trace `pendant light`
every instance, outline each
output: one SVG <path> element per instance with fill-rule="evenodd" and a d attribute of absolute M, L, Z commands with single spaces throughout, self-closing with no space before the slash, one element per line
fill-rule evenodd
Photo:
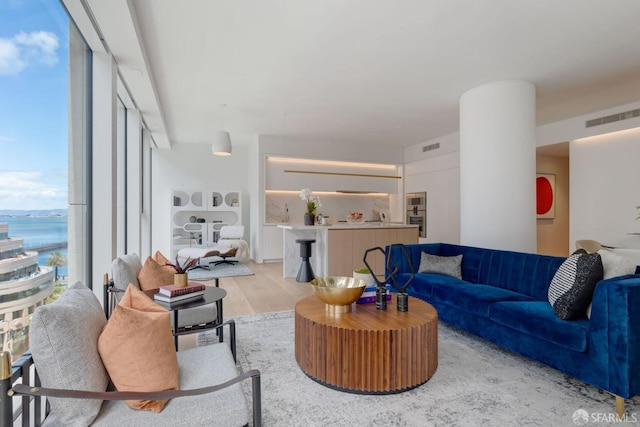
<path fill-rule="evenodd" d="M 213 137 L 212 150 L 212 154 L 219 156 L 227 156 L 231 155 L 232 149 L 231 141 L 229 132 L 221 130 L 215 133 Z M 223 114 L 224 109 L 226 106 L 226 104 L 221 104 L 221 129 L 224 129 Z"/>

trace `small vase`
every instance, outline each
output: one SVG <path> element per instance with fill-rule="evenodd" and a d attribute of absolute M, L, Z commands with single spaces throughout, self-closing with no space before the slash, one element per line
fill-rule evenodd
<path fill-rule="evenodd" d="M 188 281 L 188 273 L 178 273 L 174 274 L 174 285 L 177 287 L 184 287 L 187 285 Z"/>
<path fill-rule="evenodd" d="M 304 225 L 314 225 L 315 223 L 315 214 L 304 214 Z"/>

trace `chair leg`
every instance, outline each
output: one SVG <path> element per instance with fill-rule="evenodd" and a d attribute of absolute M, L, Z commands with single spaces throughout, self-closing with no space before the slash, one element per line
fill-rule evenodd
<path fill-rule="evenodd" d="M 214 262 L 215 267 L 216 266 L 222 264 L 228 264 L 232 265 L 237 263 L 239 261 L 233 260 L 229 260 L 225 258 L 222 258 L 224 259 Z"/>

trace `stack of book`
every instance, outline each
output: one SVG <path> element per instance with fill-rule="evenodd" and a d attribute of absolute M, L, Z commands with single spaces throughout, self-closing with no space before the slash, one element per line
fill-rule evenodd
<path fill-rule="evenodd" d="M 376 301 L 376 286 L 367 286 L 364 291 L 360 298 L 356 302 L 356 304 L 360 304 L 375 303 Z M 391 294 L 390 292 L 391 286 L 387 284 L 386 286 L 387 292 L 387 300 L 391 300 Z"/>
<path fill-rule="evenodd" d="M 177 287 L 174 285 L 169 285 L 161 286 L 156 294 L 154 294 L 154 300 L 165 303 L 170 303 L 182 302 L 186 300 L 195 299 L 202 297 L 205 291 L 206 287 L 204 284 L 196 282 L 189 282 L 185 287 Z"/>

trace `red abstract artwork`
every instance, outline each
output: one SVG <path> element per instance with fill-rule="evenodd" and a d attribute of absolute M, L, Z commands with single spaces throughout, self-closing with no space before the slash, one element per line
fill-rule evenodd
<path fill-rule="evenodd" d="M 555 218 L 555 175 L 549 174 L 537 174 L 536 183 L 536 200 L 537 218 L 542 218 L 549 219 Z"/>

